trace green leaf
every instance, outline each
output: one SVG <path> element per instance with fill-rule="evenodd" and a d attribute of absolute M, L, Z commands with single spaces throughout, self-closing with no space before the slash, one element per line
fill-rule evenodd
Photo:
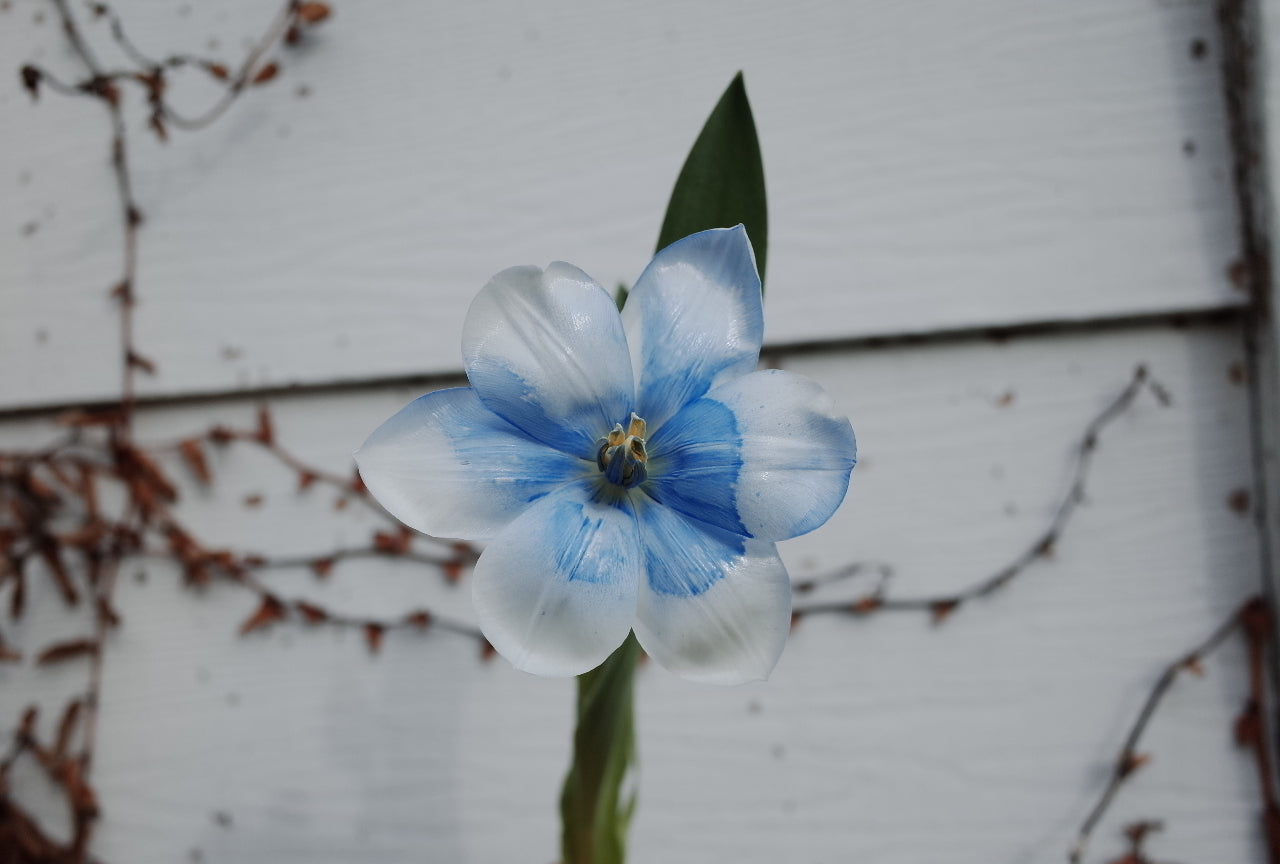
<path fill-rule="evenodd" d="M 566 776 L 561 799 L 563 864 L 624 864 L 627 832 L 635 803 L 634 793 L 623 793 L 624 779 L 635 762 L 634 697 L 633 683 L 640 647 L 632 633 L 615 652 L 596 669 L 578 676 L 578 712 L 574 743 L 574 759 Z"/>
<path fill-rule="evenodd" d="M 740 71 L 727 88 L 705 124 L 681 170 L 670 200 L 657 245 L 660 249 L 679 239 L 699 231 L 743 224 L 752 243 L 762 282 L 764 277 L 767 246 L 767 212 L 763 165 L 757 134 L 743 79 Z"/>

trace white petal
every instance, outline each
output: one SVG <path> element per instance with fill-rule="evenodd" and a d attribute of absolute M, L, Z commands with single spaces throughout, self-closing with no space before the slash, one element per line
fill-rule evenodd
<path fill-rule="evenodd" d="M 729 685 L 767 678 L 781 655 L 790 626 L 791 596 L 788 576 L 773 543 L 746 538 L 689 520 L 662 505 L 636 501 L 645 563 L 645 575 L 640 588 L 635 632 L 644 650 L 665 668 L 689 680 Z"/>
<path fill-rule="evenodd" d="M 472 302 L 464 324 L 462 340 L 464 364 L 470 381 L 485 405 L 529 435 L 567 453 L 593 459 L 595 440 L 630 417 L 634 390 L 629 354 L 614 299 L 586 274 L 571 265 L 556 262 L 543 271 L 533 267 L 514 267 L 496 275 Z"/>
<path fill-rule="evenodd" d="M 578 675 L 597 666 L 624 641 L 634 622 L 641 560 L 634 514 L 628 499 L 605 489 L 598 498 L 599 483 L 594 480 L 568 485 L 537 501 L 495 538 L 479 558 L 473 578 L 474 602 L 483 632 L 499 653 L 519 669 L 548 677 Z"/>
<path fill-rule="evenodd" d="M 654 430 L 683 406 L 717 384 L 755 370 L 763 335 L 761 284 L 746 231 L 741 225 L 730 229 L 715 229 L 691 235 L 661 250 L 638 279 L 625 304 L 622 317 L 636 375 L 637 412 Z"/>
<path fill-rule="evenodd" d="M 596 465 L 566 455 L 528 437 L 483 406 L 471 388 L 458 388 L 429 393 L 406 406 L 372 433 L 356 456 L 361 477 L 380 504 L 403 523 L 430 535 L 477 540 L 491 537 L 536 499 L 576 477 L 596 473 Z"/>
<path fill-rule="evenodd" d="M 848 419 L 838 414 L 829 396 L 812 379 L 782 370 L 762 370 L 729 382 L 686 407 L 649 440 L 649 481 L 645 489 L 653 498 L 687 515 L 748 536 L 777 541 L 812 531 L 827 521 L 844 499 L 856 457 L 856 439 Z"/>

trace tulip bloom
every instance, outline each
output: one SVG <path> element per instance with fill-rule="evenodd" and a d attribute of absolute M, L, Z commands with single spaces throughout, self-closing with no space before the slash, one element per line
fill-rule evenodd
<path fill-rule="evenodd" d="M 634 629 L 642 648 L 662 666 L 689 680 L 734 683 L 767 677 L 781 654 L 790 623 L 791 584 L 774 542 L 811 531 L 826 522 L 844 498 L 857 452 L 853 430 L 815 381 L 783 370 L 756 370 L 763 333 L 761 285 L 746 231 L 740 226 L 692 234 L 660 251 L 634 285 L 621 314 L 607 291 L 579 269 L 565 263 L 508 269 L 494 277 L 471 304 L 462 332 L 463 361 L 471 387 L 431 392 L 408 405 L 375 431 L 356 456 L 363 481 L 381 504 L 402 522 L 433 536 L 489 541 L 473 572 L 474 601 L 481 628 L 498 652 L 518 668 L 541 675 L 576 675 L 600 664 Z"/>

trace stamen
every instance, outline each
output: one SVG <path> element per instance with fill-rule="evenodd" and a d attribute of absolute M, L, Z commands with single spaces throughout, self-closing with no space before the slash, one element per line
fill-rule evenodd
<path fill-rule="evenodd" d="M 646 422 L 632 412 L 627 431 L 623 431 L 621 424 L 617 424 L 606 437 L 598 439 L 597 464 L 599 469 L 611 483 L 629 488 L 643 482 L 647 477 L 646 463 L 647 455 L 645 444 Z"/>

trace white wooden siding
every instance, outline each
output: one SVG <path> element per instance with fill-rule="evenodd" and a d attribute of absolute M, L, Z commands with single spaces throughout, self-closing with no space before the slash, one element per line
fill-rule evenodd
<path fill-rule="evenodd" d="M 805 620 L 769 684 L 726 689 L 693 687 L 652 666 L 640 675 L 641 806 L 635 829 L 635 861 L 708 860 L 1061 861 L 1153 677 L 1259 586 L 1253 524 L 1227 506 L 1230 493 L 1251 483 L 1244 389 L 1228 373 L 1241 358 L 1236 327 L 1187 330 L 1164 327 L 1043 338 L 805 356 L 783 364 L 823 380 L 858 423 L 863 457 L 850 499 L 828 527 L 782 547 L 796 578 L 862 559 L 892 563 L 891 593 L 906 596 L 957 590 L 1008 561 L 1045 526 L 1069 479 L 1070 455 L 1084 424 L 1124 386 L 1135 363 L 1146 363 L 1174 398 L 1167 409 L 1145 396 L 1103 436 L 1085 504 L 1053 553 L 990 600 L 965 606 L 939 628 L 919 614 Z M 440 632 L 389 635 L 380 656 L 371 658 L 359 633 L 289 625 L 241 638 L 235 632 L 257 601 L 240 589 L 185 590 L 171 567 L 147 562 L 119 586 L 125 624 L 109 650 L 97 778 L 105 809 L 100 849 L 106 860 L 174 861 L 199 847 L 208 861 L 551 861 L 556 851 L 556 789 L 567 758 L 572 684 L 526 677 L 497 661 L 481 664 L 472 641 Z M 1094 846 L 1115 852 L 1120 824 L 1147 815 L 1169 822 L 1151 851 L 1189 860 L 1244 861 L 1259 857 L 1253 766 L 1231 743 L 1230 727 L 1246 691 L 1241 649 L 1231 645 L 1209 665 L 1209 676 L 1179 683 L 1142 749 L 1155 757 L 1124 792 Z M 323 488 L 299 496 L 294 476 L 243 444 L 214 459 L 214 490 L 187 487 L 179 515 L 204 530 L 210 543 L 299 555 L 362 541 L 377 523 L 357 512 L 335 513 Z M 352 561 L 321 583 L 305 571 L 267 574 L 273 589 L 345 612 L 394 615 L 423 604 L 465 619 L 471 615 L 465 588 L 447 588 L 432 571 Z M 277 433 L 305 458 L 340 470 L 353 442 L 414 391 L 374 388 L 357 394 L 300 396 L 275 403 Z M 252 425 L 253 403 L 240 401 L 145 412 L 141 436 L 153 442 L 183 437 L 216 421 Z M 81 680 L 74 670 L 1 670 L 0 702 L 11 713 L 32 695 L 51 697 Z M 13 636 L 29 654 L 44 646 L 65 619 L 60 598 L 48 587 Z M 868 579 L 829 592 L 851 598 L 872 587 Z M 37 422 L 9 432 L 40 438 Z M 250 493 L 264 496 L 259 509 L 241 504 Z"/>
<path fill-rule="evenodd" d="M 674 174 L 705 115 L 735 69 L 744 68 L 763 144 L 771 210 L 768 334 L 774 345 L 832 341 L 820 351 L 780 350 L 771 361 L 820 379 L 853 419 L 861 449 L 849 500 L 824 529 L 782 546 L 796 579 L 859 559 L 893 565 L 890 594 L 916 596 L 957 590 L 1007 562 L 1044 528 L 1069 483 L 1072 450 L 1084 426 L 1144 363 L 1173 397 L 1167 408 L 1144 396 L 1104 433 L 1083 505 L 1048 559 L 935 628 L 924 614 L 805 620 L 769 683 L 738 688 L 692 687 L 650 664 L 639 674 L 640 806 L 632 833 L 634 862 L 1062 862 L 1153 679 L 1261 585 L 1256 527 L 1227 500 L 1253 483 L 1240 327 L 1199 316 L 1186 328 L 1151 321 L 994 341 L 978 336 L 875 348 L 845 340 L 1003 325 L 1204 311 L 1241 303 L 1225 272 L 1237 251 L 1210 1 L 1023 3 L 560 3 L 346 4 L 272 85 L 250 94 L 216 127 L 161 147 L 135 134 L 143 231 L 138 349 L 161 366 L 143 392 L 186 396 L 245 389 L 245 395 L 148 407 L 139 415 L 139 439 L 165 443 L 221 423 L 252 426 L 259 386 L 369 381 L 363 388 L 307 388 L 270 399 L 280 439 L 307 460 L 341 473 L 371 428 L 420 391 L 405 376 L 458 371 L 458 329 L 466 303 L 490 274 L 513 263 L 570 259 L 607 283 L 633 279 L 648 258 Z M 104 809 L 95 850 L 106 862 L 552 862 L 558 851 L 556 801 L 568 754 L 573 687 L 477 660 L 474 642 L 442 632 L 391 632 L 375 658 L 357 632 L 289 623 L 238 637 L 257 599 L 226 584 L 194 593 L 169 564 L 148 560 L 128 569 L 116 595 L 125 624 L 110 640 L 94 780 Z M 0 74 L 0 408 L 111 398 L 118 392 L 116 327 L 106 292 L 119 271 L 119 233 L 100 108 L 46 94 L 32 107 L 12 76 Z M 1178 682 L 1140 748 L 1154 757 L 1125 788 L 1095 836 L 1088 862 L 1120 856 L 1120 826 L 1139 817 L 1166 820 L 1147 848 L 1155 861 L 1262 861 L 1255 769 L 1230 736 L 1246 692 L 1243 650 L 1230 642 L 1198 678 Z M 208 542 L 283 556 L 363 542 L 377 522 L 357 508 L 336 512 L 322 487 L 298 494 L 295 477 L 250 445 L 214 453 L 215 486 L 204 490 L 169 456 L 184 485 L 180 512 Z M 343 562 L 324 583 L 302 570 L 267 573 L 272 589 L 346 612 L 392 616 L 421 605 L 470 621 L 467 586 L 448 587 L 432 572 L 379 560 Z M 43 730 L 84 679 L 79 665 L 35 669 L 32 655 L 83 625 L 39 579 L 26 618 L 3 629 L 28 662 L 0 667 L 0 729 L 33 699 L 47 706 Z M 243 0 L 183 6 L 131 1 L 116 6 L 143 47 L 235 53 L 275 9 Z M 0 14 L 0 59 L 77 73 L 45 5 L 21 1 Z M 46 440 L 48 418 L 0 421 L 0 448 Z M 19 792 L 57 826 L 61 807 L 28 771 Z M 819 596 L 855 598 L 874 583 L 864 576 Z"/>
<path fill-rule="evenodd" d="M 468 300 L 493 272 L 509 264 L 571 260 L 607 284 L 634 280 L 649 257 L 674 176 L 707 113 L 736 69 L 744 69 L 764 148 L 771 217 L 768 338 L 776 343 L 1224 306 L 1242 302 L 1225 274 L 1237 252 L 1214 50 L 1213 3 L 1097 0 L 1045 5 L 999 0 L 976 3 L 659 3 L 594 5 L 560 2 L 342 4 L 306 49 L 284 55 L 284 76 L 250 95 L 216 127 L 159 145 L 135 113 L 134 174 L 146 217 L 138 289 L 138 342 L 160 368 L 142 392 L 176 394 L 456 370 L 458 328 Z M 103 324 L 120 256 L 102 110 L 47 94 L 32 106 L 15 74 L 0 75 L 0 194 L 7 203 L 0 238 L 0 363 L 25 373 L 0 376 L 0 405 L 112 398 L 118 391 L 116 332 Z M 211 38 L 230 59 L 275 13 L 271 3 L 228 0 L 212 4 L 116 3 L 141 47 L 205 52 Z M 4 14 L 0 52 L 14 66 L 32 58 L 71 78 L 78 74 L 49 11 L 27 2 Z M 213 99 L 191 74 L 173 95 L 193 112 Z M 115 54 L 101 22 L 87 27 L 105 58 Z"/>

